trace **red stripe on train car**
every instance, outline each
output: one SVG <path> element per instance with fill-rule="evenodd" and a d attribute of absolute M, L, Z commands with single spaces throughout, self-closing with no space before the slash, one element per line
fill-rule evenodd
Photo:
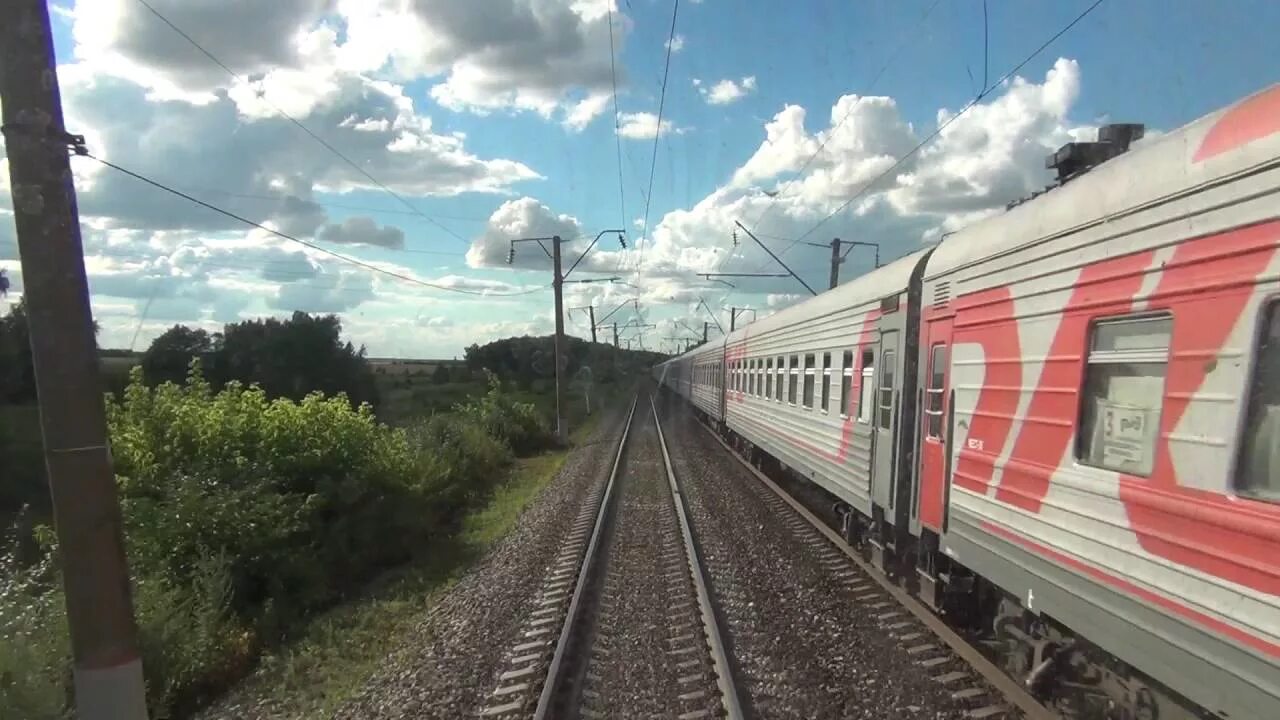
<path fill-rule="evenodd" d="M 1206 134 L 1193 158 L 1193 162 L 1200 162 L 1264 137 L 1280 130 L 1280 84 L 1245 100 L 1226 111 Z"/>
<path fill-rule="evenodd" d="M 1217 358 L 1255 291 L 1255 283 L 1271 264 L 1280 244 L 1280 221 L 1271 221 L 1189 241 L 1179 246 L 1167 264 L 1149 305 L 1154 309 L 1170 308 L 1175 316 L 1154 469 L 1150 478 L 1120 475 L 1120 496 L 1140 546 L 1154 555 L 1272 595 L 1280 595 L 1280 507 L 1270 503 L 1228 497 L 1223 491 L 1209 492 L 1179 482 L 1188 471 L 1175 465 L 1168 438 L 1175 433 L 1194 396 L 1218 363 Z"/>
<path fill-rule="evenodd" d="M 1144 588 L 1124 578 L 1115 575 L 989 521 L 983 521 L 981 526 L 984 530 L 1105 584 L 1192 622 L 1196 625 L 1274 658 L 1280 657 L 1280 645 L 1252 634 L 1244 629 L 1208 615 L 1169 597 Z"/>
<path fill-rule="evenodd" d="M 1088 327 L 1098 315 L 1128 314 L 1154 256 L 1154 251 L 1144 251 L 1084 266 L 1075 282 L 1044 362 L 1040 377 L 1027 409 L 1010 455 L 1011 462 L 1005 464 L 996 493 L 996 500 L 1036 513 L 1049 490 L 1051 471 L 1059 466 L 1073 437 L 1074 429 L 1071 423 L 1050 422 L 1057 419 L 1068 420 L 1076 416 L 1083 358 L 1088 354 Z"/>

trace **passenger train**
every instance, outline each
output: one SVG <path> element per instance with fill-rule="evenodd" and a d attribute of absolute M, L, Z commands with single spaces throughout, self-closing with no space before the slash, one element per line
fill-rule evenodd
<path fill-rule="evenodd" d="M 1120 718 L 1280 718 L 1280 84 L 1175 131 L 1128 146 L 1141 126 L 1107 126 L 1096 143 L 1071 143 L 1049 159 L 1060 179 L 1047 191 L 905 257 L 654 367 L 657 381 L 683 398 L 751 459 L 815 484 L 835 498 L 846 538 L 941 613 L 977 619 L 1007 646 L 1020 677 L 1069 716 Z"/>

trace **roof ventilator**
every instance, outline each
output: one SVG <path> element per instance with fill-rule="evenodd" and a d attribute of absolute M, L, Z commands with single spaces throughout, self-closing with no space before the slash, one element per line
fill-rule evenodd
<path fill-rule="evenodd" d="M 1057 170 L 1057 176 L 1054 183 L 1043 190 L 1034 193 L 1029 197 L 1020 199 L 1008 204 L 1007 209 L 1021 204 L 1088 172 L 1095 167 L 1127 151 L 1133 142 L 1143 137 L 1145 128 L 1143 124 L 1131 123 L 1119 123 L 1102 126 L 1098 129 L 1097 140 L 1093 142 L 1069 142 L 1045 159 L 1045 168 Z"/>

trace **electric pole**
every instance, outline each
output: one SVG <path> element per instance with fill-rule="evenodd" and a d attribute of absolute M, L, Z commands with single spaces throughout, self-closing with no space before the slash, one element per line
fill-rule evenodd
<path fill-rule="evenodd" d="M 555 365 L 554 375 L 555 379 L 556 431 L 559 443 L 566 443 L 568 431 L 563 412 L 565 405 L 565 384 L 563 375 L 568 366 L 564 351 L 563 283 L 561 267 L 561 237 L 557 235 L 552 237 L 553 255 L 553 284 L 555 323 L 554 347 Z"/>
<path fill-rule="evenodd" d="M 587 283 L 596 282 L 612 282 L 622 279 L 618 277 L 594 278 L 572 281 L 566 279 L 606 233 L 617 233 L 622 247 L 627 247 L 623 230 L 602 230 L 567 270 L 562 273 L 561 246 L 564 241 L 560 236 L 521 238 L 511 240 L 507 261 L 511 265 L 515 257 L 515 247 L 516 243 L 536 242 L 552 261 L 555 322 L 554 351 L 555 359 L 556 430 L 557 438 L 562 444 L 567 443 L 568 433 L 567 421 L 564 415 L 566 381 L 564 377 L 568 362 L 565 352 L 563 293 L 563 285 L 567 282 Z M 592 311 L 592 323 L 593 343 L 595 339 L 594 315 Z M 549 241 L 553 247 L 549 251 L 543 241 Z"/>
<path fill-rule="evenodd" d="M 591 328 L 592 342 L 594 345 L 597 341 L 597 330 L 594 313 L 594 307 L 589 305 L 587 307 Z"/>
<path fill-rule="evenodd" d="M 706 344 L 708 340 L 708 334 L 710 322 L 704 321 L 703 326 L 704 324 L 702 335 L 702 344 Z"/>
<path fill-rule="evenodd" d="M 68 149 L 83 150 L 83 138 L 69 135 L 65 130 L 46 0 L 14 0 L 6 5 L 5 20 L 0 26 L 0 96 L 14 210 L 47 471 L 62 562 L 62 572 L 74 667 L 73 678 L 78 717 L 82 720 L 145 720 L 148 714 L 123 540 L 122 519 L 107 441 L 103 394 Z"/>
<path fill-rule="evenodd" d="M 612 326 L 613 330 L 613 343 L 616 349 L 619 345 L 618 328 L 618 323 L 614 322 Z"/>
<path fill-rule="evenodd" d="M 874 268 L 880 268 L 879 246 L 877 242 L 849 241 L 833 238 L 828 245 L 817 243 L 806 242 L 805 244 L 815 247 L 831 247 L 831 261 L 829 284 L 829 290 L 837 287 L 839 283 L 839 267 L 853 247 L 861 246 L 873 248 L 875 253 L 874 260 Z M 841 245 L 850 247 L 845 252 L 841 252 Z"/>
<path fill-rule="evenodd" d="M 831 261 L 829 283 L 829 289 L 835 289 L 839 283 L 839 267 L 843 259 L 840 254 L 840 238 L 833 238 L 830 244 L 831 250 Z"/>

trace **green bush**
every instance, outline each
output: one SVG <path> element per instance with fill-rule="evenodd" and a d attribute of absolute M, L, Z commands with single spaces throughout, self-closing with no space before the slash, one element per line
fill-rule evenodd
<path fill-rule="evenodd" d="M 502 392 L 500 382 L 495 375 L 486 371 L 489 383 L 489 390 L 485 395 L 468 403 L 455 406 L 455 413 L 476 423 L 490 435 L 502 441 L 518 456 L 526 456 L 543 450 L 555 444 L 554 436 L 533 404 L 518 402 Z"/>
<path fill-rule="evenodd" d="M 270 400 L 262 390 L 232 382 L 216 393 L 194 361 L 186 383 L 146 387 L 136 366 L 120 399 L 108 399 L 107 415 L 124 518 L 140 641 L 151 709 L 156 716 L 179 715 L 247 672 L 260 651 L 301 626 L 311 614 L 356 590 L 380 570 L 441 547 L 435 542 L 458 529 L 463 512 L 493 491 L 513 457 L 549 447 L 553 438 L 533 407 L 504 396 L 493 378 L 486 396 L 400 431 L 378 423 L 368 405 L 354 409 L 343 395 Z M 40 551 L 21 550 L 17 533 L 0 551 L 0 638 L 0 717 L 61 718 L 69 712 L 70 674 L 63 603 L 57 579 L 57 547 L 48 528 L 39 528 Z"/>

